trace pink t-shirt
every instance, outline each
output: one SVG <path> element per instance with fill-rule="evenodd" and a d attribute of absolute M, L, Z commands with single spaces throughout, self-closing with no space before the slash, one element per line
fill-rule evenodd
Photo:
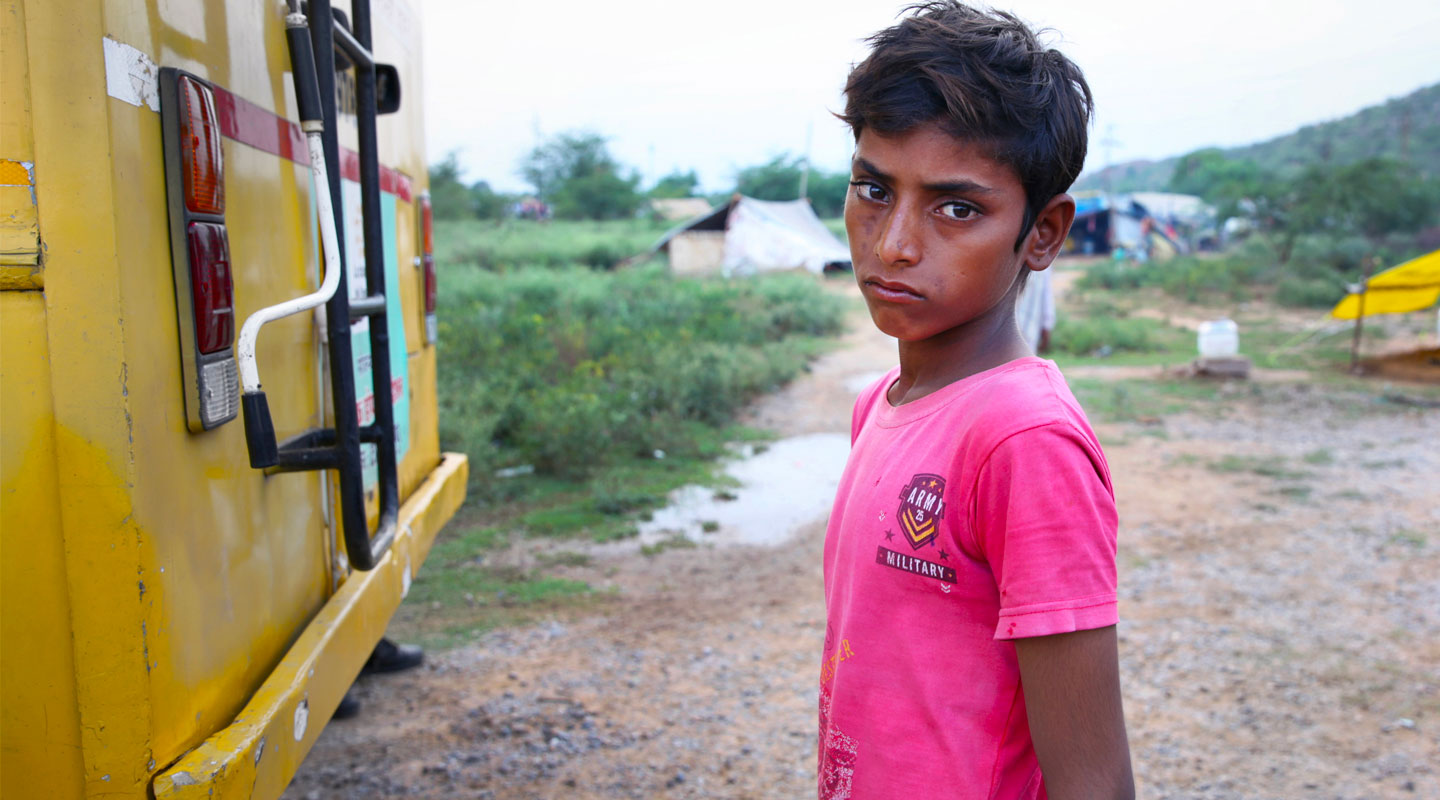
<path fill-rule="evenodd" d="M 823 800 L 850 798 L 1042 798 L 1046 795 L 1030 736 L 1013 639 L 1103 627 L 1116 624 L 1116 515 L 1108 466 L 1083 413 L 1054 363 L 1031 356 L 964 379 L 911 403 L 891 407 L 885 394 L 900 373 L 897 367 L 858 398 L 852 423 L 852 447 L 827 528 L 824 557 L 827 628 L 819 695 L 819 797 Z"/>

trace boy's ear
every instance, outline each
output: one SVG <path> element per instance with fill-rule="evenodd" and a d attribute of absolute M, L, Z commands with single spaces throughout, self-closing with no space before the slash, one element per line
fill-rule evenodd
<path fill-rule="evenodd" d="M 1066 239 L 1075 215 L 1076 205 L 1074 199 L 1065 192 L 1052 198 L 1037 215 L 1031 231 L 1022 245 L 1022 254 L 1029 269 L 1039 271 L 1047 269 L 1058 255 Z"/>

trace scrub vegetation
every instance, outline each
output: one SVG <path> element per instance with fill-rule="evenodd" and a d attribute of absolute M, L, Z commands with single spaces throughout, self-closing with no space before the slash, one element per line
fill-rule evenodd
<path fill-rule="evenodd" d="M 623 260 L 646 252 L 672 224 L 648 219 L 633 219 L 609 221 L 557 220 L 541 224 L 526 220 L 508 219 L 503 221 L 443 220 L 436 223 L 436 257 L 449 276 L 463 267 L 474 267 L 484 270 L 507 271 L 539 267 L 551 268 L 573 266 L 610 269 Z M 445 292 L 453 291 L 447 284 Z"/>
<path fill-rule="evenodd" d="M 736 413 L 756 395 L 778 388 L 801 371 L 840 329 L 846 303 L 811 276 L 792 274 L 737 280 L 673 278 L 662 263 L 608 270 L 618 260 L 644 251 L 659 236 L 661 226 L 642 220 L 491 223 L 473 220 L 443 222 L 437 230 L 440 291 L 439 396 L 442 447 L 467 453 L 472 477 L 466 507 L 438 541 L 407 608 L 423 603 L 431 620 L 420 635 L 429 642 L 515 620 L 591 590 L 586 583 L 552 578 L 554 563 L 523 570 L 488 566 L 485 554 L 539 537 L 604 542 L 634 536 L 637 522 L 663 503 L 668 492 L 690 482 L 725 488 L 713 466 L 733 442 L 761 440 L 766 434 L 734 424 Z"/>
<path fill-rule="evenodd" d="M 1118 260 L 1095 263 L 1078 283 L 1079 288 L 1121 290 L 1156 288 L 1170 297 L 1192 303 L 1267 299 L 1282 307 L 1329 308 L 1345 296 L 1346 285 L 1360 281 L 1364 259 L 1370 258 L 1372 273 L 1421 254 L 1428 245 L 1417 237 L 1395 235 L 1386 244 L 1374 245 L 1362 237 L 1302 236 L 1295 241 L 1289 260 L 1283 263 L 1275 253 L 1279 245 L 1273 237 L 1257 237 L 1225 253 L 1184 256 L 1165 261 L 1142 264 Z"/>

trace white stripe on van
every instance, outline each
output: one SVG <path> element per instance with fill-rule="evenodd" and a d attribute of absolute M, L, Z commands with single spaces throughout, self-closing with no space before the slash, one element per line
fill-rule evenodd
<path fill-rule="evenodd" d="M 106 88 L 109 96 L 138 107 L 147 106 L 153 111 L 159 112 L 158 83 L 158 67 L 144 52 L 108 37 L 102 39 L 106 70 Z"/>

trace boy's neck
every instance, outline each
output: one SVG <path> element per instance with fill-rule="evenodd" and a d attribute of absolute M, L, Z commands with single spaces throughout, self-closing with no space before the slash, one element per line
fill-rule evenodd
<path fill-rule="evenodd" d="M 1020 334 L 1014 318 L 1014 292 L 989 313 L 926 340 L 899 342 L 900 375 L 890 388 L 887 397 L 891 405 L 901 405 L 918 400 L 955 382 L 1012 361 L 1034 355 Z"/>

